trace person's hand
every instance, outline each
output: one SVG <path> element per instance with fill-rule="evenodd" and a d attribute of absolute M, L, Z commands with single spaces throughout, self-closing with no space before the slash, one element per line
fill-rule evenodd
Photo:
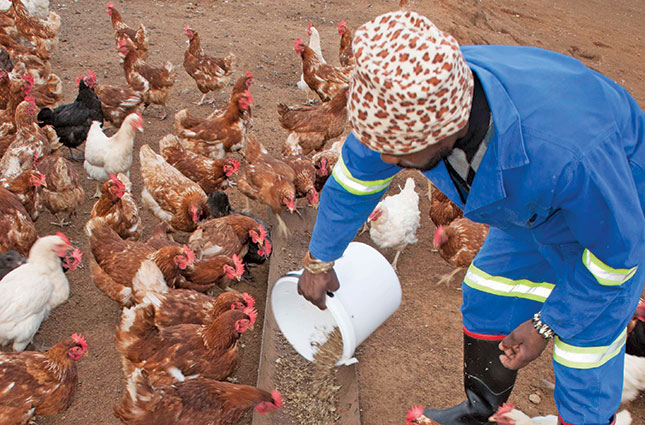
<path fill-rule="evenodd" d="M 304 270 L 298 281 L 298 294 L 302 296 L 320 309 L 325 311 L 326 307 L 326 296 L 327 292 L 333 292 L 339 289 L 339 283 L 334 269 L 333 268 L 324 273 L 313 274 L 306 270 Z"/>
<path fill-rule="evenodd" d="M 499 348 L 505 353 L 500 355 L 500 361 L 507 369 L 516 370 L 526 366 L 540 355 L 547 345 L 548 341 L 540 335 L 533 325 L 532 321 L 528 320 L 520 325 L 499 344 Z"/>

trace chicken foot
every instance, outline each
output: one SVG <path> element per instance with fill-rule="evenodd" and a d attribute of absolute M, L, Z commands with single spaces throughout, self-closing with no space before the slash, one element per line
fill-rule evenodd
<path fill-rule="evenodd" d="M 456 268 L 451 272 L 443 275 L 437 283 L 437 285 L 443 284 L 447 287 L 457 274 L 463 270 L 463 268 Z"/>
<path fill-rule="evenodd" d="M 215 99 L 213 98 L 207 101 L 204 100 L 206 97 L 208 93 L 204 93 L 206 94 L 203 94 L 199 102 L 194 102 L 192 103 L 198 106 L 200 106 L 206 104 L 213 104 L 215 101 Z"/>
<path fill-rule="evenodd" d="M 279 213 L 275 215 L 276 219 L 278 222 L 278 229 L 281 235 L 285 237 L 285 238 L 290 237 L 291 233 L 286 224 L 282 218 Z"/>
<path fill-rule="evenodd" d="M 52 225 L 59 227 L 64 227 L 72 225 L 72 222 L 64 217 L 60 218 L 59 218 L 57 212 L 53 214 L 57 221 L 51 222 L 49 223 Z M 71 217 L 71 213 L 70 215 L 69 219 Z"/>

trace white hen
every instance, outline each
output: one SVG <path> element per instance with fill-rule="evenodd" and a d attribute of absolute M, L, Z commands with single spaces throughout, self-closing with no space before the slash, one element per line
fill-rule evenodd
<path fill-rule="evenodd" d="M 30 250 L 27 262 L 9 273 L 0 282 L 2 293 L 0 300 L 0 346 L 13 342 L 13 351 L 23 351 L 32 340 L 38 330 L 41 323 L 48 315 L 50 311 L 67 300 L 69 296 L 69 283 L 63 271 L 60 258 L 66 257 L 72 248 L 70 243 L 63 234 L 41 237 L 34 243 Z M 72 258 L 73 264 L 67 263 L 67 257 L 64 262 L 73 270 L 80 262 L 80 258 Z"/>
<path fill-rule="evenodd" d="M 320 37 L 318 32 L 312 24 L 308 24 L 307 32 L 309 36 L 309 40 L 308 47 L 312 49 L 316 55 L 317 59 L 324 64 L 327 64 L 322 54 L 321 48 Z M 311 90 L 308 85 L 304 80 L 304 76 L 301 71 L 301 76 L 300 80 L 297 84 L 298 88 L 303 91 L 307 94 L 307 103 L 312 103 L 316 97 L 316 93 Z"/>
<path fill-rule="evenodd" d="M 514 405 L 510 403 L 507 403 L 500 407 L 499 407 L 497 412 L 489 418 L 489 422 L 495 422 L 499 425 L 558 425 L 558 420 L 557 416 L 552 415 L 536 417 L 531 418 L 524 413 L 516 409 Z M 630 425 L 632 422 L 631 414 L 627 411 L 623 410 L 616 415 L 615 425 Z"/>
<path fill-rule="evenodd" d="M 143 132 L 143 120 L 141 115 L 136 112 L 127 116 L 116 133 L 111 138 L 105 135 L 98 120 L 93 122 L 88 132 L 85 150 L 84 168 L 89 177 L 98 182 L 94 198 L 100 198 L 100 185 L 110 178 L 110 173 L 115 175 L 122 173 L 129 177 L 129 170 L 131 166 L 136 130 Z"/>
<path fill-rule="evenodd" d="M 399 194 L 384 197 L 370 215 L 368 221 L 371 225 L 369 234 L 373 242 L 381 249 L 388 248 L 396 248 L 396 255 L 391 265 L 396 269 L 400 254 L 408 244 L 413 244 L 417 242 L 416 232 L 420 224 L 419 197 L 415 190 L 415 183 L 413 178 L 408 178 L 404 187 Z"/>

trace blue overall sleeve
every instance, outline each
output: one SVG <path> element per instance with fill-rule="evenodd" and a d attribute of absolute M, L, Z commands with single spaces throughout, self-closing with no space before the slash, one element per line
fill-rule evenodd
<path fill-rule="evenodd" d="M 383 162 L 378 153 L 371 150 L 359 142 L 351 133 L 344 143 L 340 157 L 322 191 L 316 221 L 309 246 L 309 250 L 314 257 L 324 261 L 333 261 L 341 257 L 346 248 L 355 237 L 358 230 L 378 203 L 386 191 L 393 177 L 401 168 Z"/>
<path fill-rule="evenodd" d="M 542 318 L 562 339 L 577 340 L 576 336 L 589 327 L 602 315 L 603 323 L 614 323 L 613 330 L 601 325 L 592 332 L 598 340 L 615 338 L 617 329 L 629 320 L 642 289 L 644 256 L 645 234 L 645 219 L 632 170 L 622 144 L 615 139 L 620 136 L 614 134 L 606 136 L 604 141 L 589 143 L 590 147 L 580 158 L 570 163 L 561 176 L 555 195 L 554 202 L 562 214 L 575 242 L 559 246 L 561 252 L 570 253 L 565 257 L 558 284 L 542 308 Z"/>

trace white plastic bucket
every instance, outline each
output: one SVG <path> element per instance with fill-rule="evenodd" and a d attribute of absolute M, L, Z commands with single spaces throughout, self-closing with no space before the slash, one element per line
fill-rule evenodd
<path fill-rule="evenodd" d="M 335 269 L 341 288 L 326 299 L 327 310 L 322 311 L 297 293 L 297 283 L 302 271 L 291 272 L 278 280 L 272 289 L 271 298 L 271 305 L 276 322 L 285 337 L 298 353 L 311 362 L 317 346 L 325 342 L 328 335 L 335 327 L 339 328 L 343 341 L 343 355 L 336 365 L 348 365 L 358 361 L 353 357 L 356 348 L 375 330 L 397 310 L 401 301 L 401 288 L 397 275 L 388 261 L 375 249 L 363 243 L 351 242 L 341 258 L 335 261 Z"/>

